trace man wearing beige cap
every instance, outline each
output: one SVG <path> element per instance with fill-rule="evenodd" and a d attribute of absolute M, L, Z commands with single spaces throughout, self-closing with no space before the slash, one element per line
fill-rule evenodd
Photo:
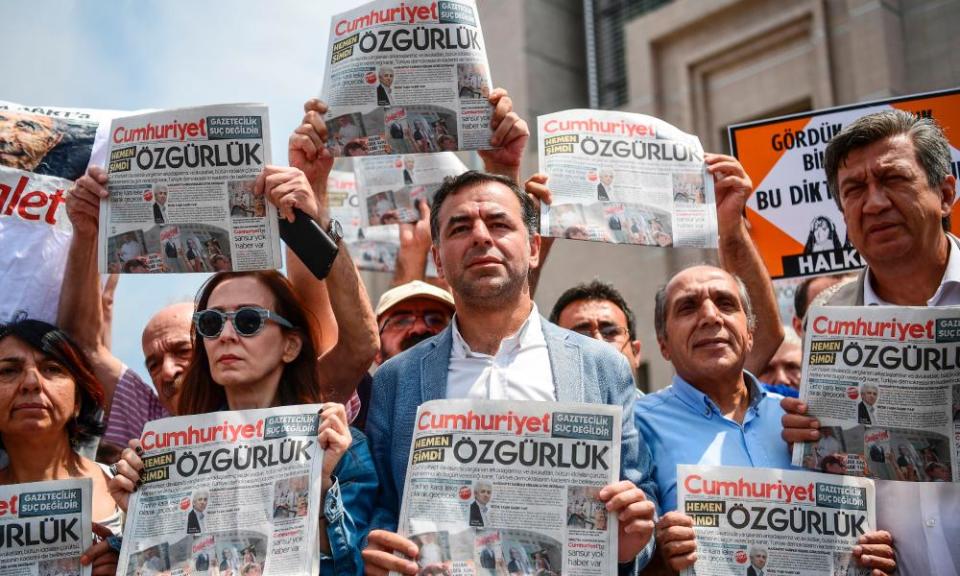
<path fill-rule="evenodd" d="M 419 280 L 415 280 L 392 288 L 384 293 L 379 300 L 376 311 L 381 343 L 376 359 L 377 364 L 381 364 L 392 357 L 422 341 L 435 335 L 447 327 L 455 309 L 453 297 L 448 291 Z"/>

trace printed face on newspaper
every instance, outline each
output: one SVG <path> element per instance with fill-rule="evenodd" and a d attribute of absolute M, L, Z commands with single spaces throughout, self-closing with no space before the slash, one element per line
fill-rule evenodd
<path fill-rule="evenodd" d="M 377 272 L 395 272 L 396 262 L 400 246 L 400 233 L 398 224 L 390 224 L 368 227 L 363 224 L 363 202 L 357 190 L 356 179 L 353 172 L 332 170 L 328 179 L 328 205 L 331 216 L 341 222 L 344 233 L 344 240 L 347 244 L 358 269 Z"/>
<path fill-rule="evenodd" d="M 148 576 L 161 573 L 188 574 L 218 567 L 220 576 L 270 576 L 319 573 L 319 558 L 317 530 L 320 507 L 320 484 L 323 454 L 317 442 L 320 405 L 298 405 L 259 410 L 224 412 L 164 419 L 147 424 L 140 439 L 144 452 L 143 486 L 131 497 L 117 574 L 123 576 Z"/>
<path fill-rule="evenodd" d="M 617 520 L 597 497 L 601 488 L 619 478 L 620 407 L 610 406 L 532 402 L 445 400 L 424 403 L 418 411 L 399 524 L 400 531 L 419 545 L 421 574 L 541 575 L 613 573 L 617 560 Z"/>
<path fill-rule="evenodd" d="M 90 576 L 91 566 L 82 567 L 80 561 L 81 554 L 92 545 L 92 482 L 89 478 L 0 485 L 0 572 L 7 574 L 34 574 L 38 576 Z"/>
<path fill-rule="evenodd" d="M 335 156 L 358 157 L 372 155 L 425 153 L 489 148 L 491 107 L 487 99 L 492 85 L 479 18 L 474 0 L 377 0 L 332 18 L 327 63 L 322 98 L 330 107 L 326 118 L 329 135 L 327 146 Z"/>
<path fill-rule="evenodd" d="M 270 160 L 268 114 L 265 105 L 234 104 L 156 112 L 115 119 L 110 127 L 107 169 L 109 173 L 109 200 L 101 203 L 99 264 L 101 273 L 220 272 L 278 268 L 281 262 L 276 208 L 255 187 L 256 177 Z"/>
<path fill-rule="evenodd" d="M 782 574 L 852 576 L 859 573 L 851 554 L 859 536 L 875 529 L 875 490 L 871 480 L 806 472 L 772 469 L 679 465 L 678 470 L 678 509 L 693 519 L 697 545 L 697 563 L 683 572 L 685 576 L 754 576 Z"/>
<path fill-rule="evenodd" d="M 698 139 L 656 118 L 630 113 L 579 109 L 560 112 L 538 117 L 539 170 L 547 174 L 554 202 L 541 205 L 541 234 L 561 238 L 667 247 L 717 248 L 717 222 L 713 180 L 705 170 L 703 149 Z"/>
<path fill-rule="evenodd" d="M 0 321 L 4 322 L 27 316 L 52 322 L 56 321 L 58 296 L 72 231 L 65 207 L 65 195 L 74 180 L 83 174 L 90 161 L 100 121 L 117 113 L 106 111 L 20 105 L 16 103 L 0 101 L 0 247 L 0 269 L 4 270 L 5 295 L 0 305 Z"/>
<path fill-rule="evenodd" d="M 794 445 L 793 464 L 826 472 L 914 482 L 950 482 L 960 478 L 958 435 L 960 431 L 960 307 L 813 307 L 808 311 L 804 345 L 804 364 L 800 395 L 821 425 L 820 441 Z"/>
<path fill-rule="evenodd" d="M 369 227 L 396 224 L 401 222 L 414 223 L 420 219 L 419 201 L 430 204 L 436 191 L 446 177 L 462 174 L 468 169 L 455 154 L 448 152 L 433 155 L 411 154 L 402 156 L 362 158 L 355 162 L 356 178 L 364 224 Z"/>

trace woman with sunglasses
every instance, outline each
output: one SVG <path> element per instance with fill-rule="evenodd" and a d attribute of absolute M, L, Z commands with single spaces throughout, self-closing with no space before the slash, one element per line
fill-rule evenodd
<path fill-rule="evenodd" d="M 0 447 L 6 450 L 9 462 L 6 468 L 0 469 L 0 485 L 87 477 L 92 480 L 94 532 L 96 536 L 110 538 L 91 547 L 79 560 L 84 565 L 92 564 L 93 576 L 112 576 L 116 573 L 117 551 L 110 546 L 117 542 L 112 537 L 120 532 L 122 525 L 121 512 L 108 489 L 109 472 L 98 464 L 79 455 L 75 450 L 79 445 L 103 432 L 103 427 L 97 415 L 103 405 L 103 390 L 93 373 L 93 368 L 78 346 L 63 332 L 51 325 L 37 320 L 24 320 L 0 326 Z"/>
<path fill-rule="evenodd" d="M 291 275 L 298 275 L 296 293 L 290 281 L 276 271 L 218 273 L 209 279 L 201 289 L 196 301 L 193 356 L 184 376 L 178 410 L 180 415 L 324 402 L 318 440 L 324 451 L 320 521 L 321 573 L 361 574 L 363 570 L 359 545 L 366 532 L 378 483 L 365 435 L 348 427 L 344 405 L 342 378 L 358 378 L 344 367 L 343 354 L 359 348 L 365 352 L 377 346 L 376 325 L 361 284 L 351 287 L 362 296 L 346 306 L 342 289 L 328 289 L 332 309 L 351 310 L 353 319 L 342 318 L 337 346 L 319 357 L 317 321 L 303 303 L 314 298 L 314 291 L 325 290 L 322 283 L 305 281 L 303 275 L 309 273 L 295 257 L 287 258 Z M 269 166 L 262 172 L 256 183 L 257 193 L 263 193 L 279 208 L 281 216 L 293 221 L 295 207 L 327 228 L 328 223 L 308 179 L 299 169 Z M 133 439 L 117 465 L 118 473 L 109 486 L 122 508 L 137 484 L 142 466 L 139 443 Z M 327 281 L 357 280 L 356 269 L 342 244 Z M 344 332 L 348 322 L 358 326 L 351 332 Z"/>

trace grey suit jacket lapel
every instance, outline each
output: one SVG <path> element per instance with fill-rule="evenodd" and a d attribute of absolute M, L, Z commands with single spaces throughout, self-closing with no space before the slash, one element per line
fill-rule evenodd
<path fill-rule="evenodd" d="M 446 393 L 450 354 L 452 346 L 452 323 L 434 339 L 430 350 L 425 353 L 420 361 L 421 402 L 446 398 Z"/>
<path fill-rule="evenodd" d="M 556 390 L 557 402 L 583 402 L 585 395 L 583 385 L 582 363 L 580 346 L 570 340 L 568 333 L 541 317 L 541 323 L 547 347 Z"/>

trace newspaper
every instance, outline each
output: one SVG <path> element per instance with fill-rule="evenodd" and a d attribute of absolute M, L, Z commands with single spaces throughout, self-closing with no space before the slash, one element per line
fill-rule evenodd
<path fill-rule="evenodd" d="M 430 155 L 410 155 L 390 157 L 375 157 L 359 158 L 355 162 L 357 185 L 361 198 L 360 204 L 363 210 L 363 221 L 365 226 L 387 225 L 402 222 L 417 222 L 421 216 L 416 202 L 423 200 L 430 204 L 434 195 L 446 177 L 459 175 L 467 171 L 467 168 L 453 152 Z"/>
<path fill-rule="evenodd" d="M 872 481 L 866 479 L 789 470 L 713 466 L 678 465 L 678 508 L 694 520 L 697 545 L 697 561 L 694 567 L 684 570 L 684 576 L 755 576 L 759 574 L 787 574 L 799 576 L 851 576 L 871 573 L 856 566 L 851 553 L 860 535 L 876 529 L 875 487 Z"/>
<path fill-rule="evenodd" d="M 144 452 L 143 486 L 131 496 L 117 572 L 119 576 L 205 573 L 237 576 L 250 573 L 268 576 L 319 573 L 318 522 L 323 454 L 316 440 L 321 405 L 298 405 L 266 409 L 216 413 L 163 419 L 146 424 L 140 439 Z"/>
<path fill-rule="evenodd" d="M 810 308 L 804 344 L 804 366 L 800 397 L 821 424 L 821 438 L 816 442 L 794 444 L 793 463 L 810 469 L 890 480 L 917 481 L 948 481 L 960 478 L 960 307 L 817 307 Z"/>
<path fill-rule="evenodd" d="M 352 172 L 333 170 L 328 177 L 328 204 L 331 216 L 341 223 L 344 234 L 343 240 L 347 246 L 359 270 L 383 272 L 393 272 L 396 267 L 396 261 L 399 250 L 399 228 L 397 224 L 375 226 L 371 228 L 364 225 L 360 200 L 357 192 L 356 179 Z"/>
<path fill-rule="evenodd" d="M 155 112 L 115 119 L 110 127 L 108 163 L 110 200 L 101 203 L 99 267 L 101 272 L 209 272 L 279 268 L 281 261 L 276 208 L 261 194 L 255 194 L 255 179 L 270 160 L 270 144 L 267 108 L 261 105 L 233 104 Z"/>
<path fill-rule="evenodd" d="M 621 412 L 620 407 L 566 403 L 443 400 L 424 403 L 418 410 L 398 529 L 420 546 L 421 574 L 475 574 L 481 576 L 516 574 L 558 575 L 611 574 L 617 571 L 617 517 L 608 513 L 597 495 L 603 486 L 619 479 Z"/>
<path fill-rule="evenodd" d="M 92 481 L 88 478 L 81 478 L 0 486 L 0 576 L 34 575 L 39 576 L 90 576 L 91 566 L 81 567 L 80 556 L 92 543 L 91 521 L 92 507 Z"/>
<path fill-rule="evenodd" d="M 541 234 L 554 237 L 641 245 L 716 248 L 718 244 L 716 206 L 713 179 L 706 171 L 702 146 L 697 138 L 653 117 L 623 112 L 576 109 L 538 116 L 539 170 L 548 175 L 553 204 L 541 206 Z"/>
<path fill-rule="evenodd" d="M 94 152 L 99 123 L 118 112 L 25 105 L 0 100 L 0 285 L 4 286 L 4 294 L 0 301 L 0 322 L 9 322 L 21 317 L 29 317 L 55 323 L 67 253 L 72 236 L 72 227 L 66 213 L 65 194 L 75 179 L 84 173 Z"/>
<path fill-rule="evenodd" d="M 378 0 L 333 17 L 330 30 L 330 42 L 322 98 L 330 107 L 326 118 L 329 134 L 328 147 L 335 156 L 356 156 L 419 153 L 489 148 L 492 108 L 487 100 L 492 85 L 478 13 L 474 0 Z"/>

